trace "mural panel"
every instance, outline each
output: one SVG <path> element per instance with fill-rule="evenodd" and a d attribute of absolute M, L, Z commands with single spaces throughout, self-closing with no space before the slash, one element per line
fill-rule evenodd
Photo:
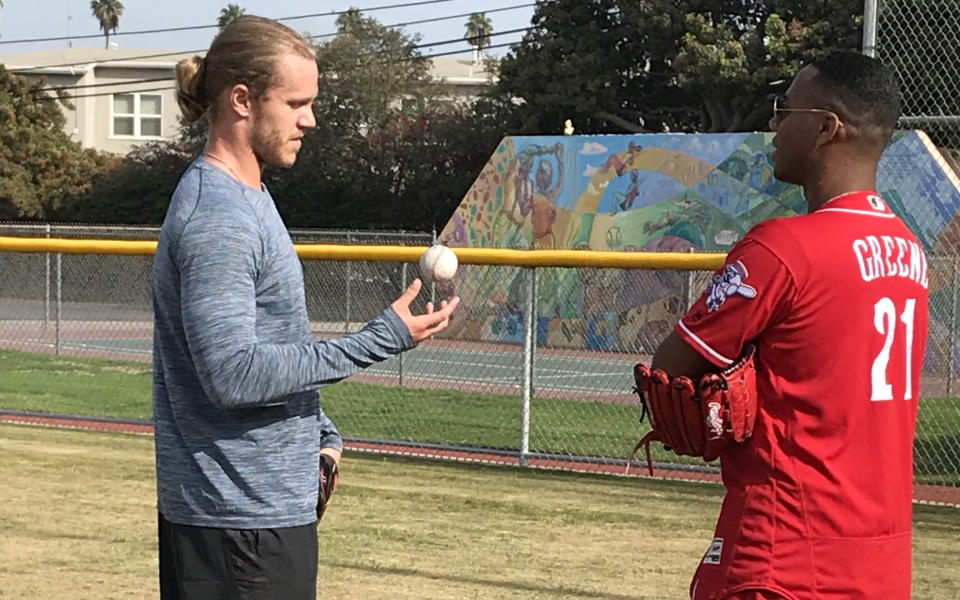
<path fill-rule="evenodd" d="M 801 214 L 806 208 L 801 188 L 775 180 L 771 158 L 773 133 L 667 134 L 539 137 L 508 137 L 502 141 L 439 236 L 449 246 L 656 251 L 727 252 L 755 224 L 766 219 Z M 642 352 L 651 350 L 682 315 L 704 285 L 685 272 L 579 269 L 540 269 L 537 342 L 548 347 Z M 930 253 L 955 254 L 960 245 L 960 182 L 923 132 L 897 132 L 881 161 L 877 188 L 916 233 Z M 464 300 L 458 327 L 461 337 L 517 343 L 523 339 L 523 277 L 520 269 L 487 267 L 482 269 L 464 269 L 456 290 Z M 931 299 L 940 291 L 953 293 L 953 278 L 935 276 Z"/>

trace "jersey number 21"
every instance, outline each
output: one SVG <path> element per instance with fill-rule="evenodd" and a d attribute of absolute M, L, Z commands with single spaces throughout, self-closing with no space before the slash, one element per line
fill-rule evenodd
<path fill-rule="evenodd" d="M 890 365 L 891 348 L 901 340 L 905 347 L 905 379 L 904 401 L 912 399 L 912 357 L 914 334 L 914 318 L 916 299 L 907 299 L 903 310 L 898 317 L 903 326 L 903 337 L 897 336 L 897 308 L 891 298 L 883 297 L 874 306 L 874 325 L 878 333 L 885 336 L 883 346 L 873 362 L 871 373 L 871 401 L 885 401 L 893 399 L 893 390 L 887 376 Z M 892 368 L 897 368 L 901 365 L 894 364 Z"/>

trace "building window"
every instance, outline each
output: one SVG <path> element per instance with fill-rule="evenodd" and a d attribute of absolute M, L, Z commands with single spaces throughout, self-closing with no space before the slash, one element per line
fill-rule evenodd
<path fill-rule="evenodd" d="M 154 138 L 162 136 L 162 95 L 154 94 L 126 93 L 114 95 L 112 105 L 112 135 L 122 137 Z"/>

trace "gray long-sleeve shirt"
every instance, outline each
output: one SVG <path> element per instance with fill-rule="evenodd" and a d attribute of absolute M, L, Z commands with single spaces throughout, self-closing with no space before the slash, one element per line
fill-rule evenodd
<path fill-rule="evenodd" d="M 343 447 L 340 435 L 321 409 L 316 389 L 413 346 L 409 331 L 391 308 L 365 326 L 360 332 L 333 341 L 314 341 L 306 312 L 302 269 L 287 231 L 268 192 L 247 187 L 200 158 L 185 172 L 174 194 L 161 232 L 153 269 L 154 343 L 154 417 L 159 510 L 168 521 L 187 525 L 230 528 L 271 528 L 303 525 L 315 520 L 320 447 Z"/>

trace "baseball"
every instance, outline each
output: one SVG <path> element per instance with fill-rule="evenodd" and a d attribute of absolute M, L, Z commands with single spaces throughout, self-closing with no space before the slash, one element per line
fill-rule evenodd
<path fill-rule="evenodd" d="M 448 247 L 441 244 L 435 244 L 426 250 L 422 255 L 419 261 L 419 266 L 421 274 L 426 277 L 435 282 L 442 282 L 451 280 L 455 276 L 458 266 L 458 260 L 456 254 Z"/>

